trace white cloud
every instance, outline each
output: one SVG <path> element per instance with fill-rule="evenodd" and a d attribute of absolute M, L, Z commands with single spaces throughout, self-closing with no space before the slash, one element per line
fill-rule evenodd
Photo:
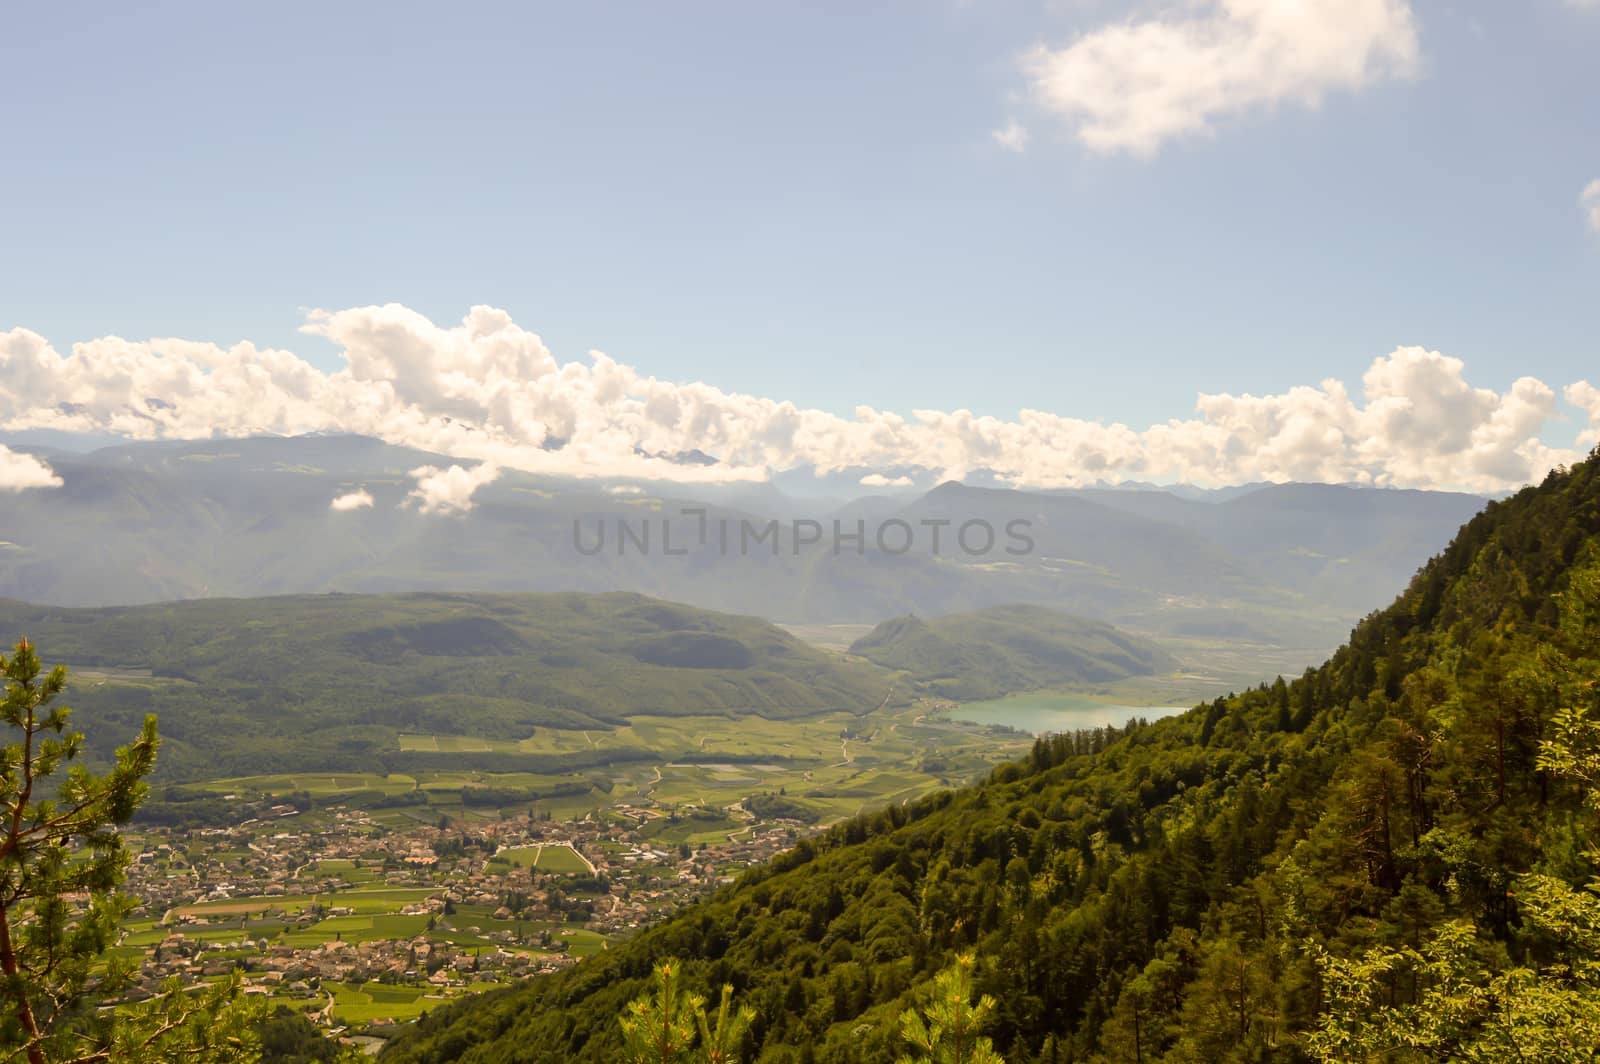
<path fill-rule="evenodd" d="M 606 488 L 607 493 L 618 496 L 628 495 L 631 496 L 644 494 L 644 489 L 637 485 L 622 484 L 624 485 L 613 485 Z"/>
<path fill-rule="evenodd" d="M 1019 154 L 1025 152 L 1029 138 L 1029 131 L 1015 119 L 1008 121 L 1006 125 L 993 131 L 991 135 L 995 143 L 1007 150 Z"/>
<path fill-rule="evenodd" d="M 1017 486 L 1047 487 L 1129 479 L 1217 484 L 1289 479 L 1492 491 L 1519 485 L 1581 455 L 1544 445 L 1540 433 L 1557 412 L 1557 389 L 1527 377 L 1503 392 L 1471 386 L 1460 360 L 1410 346 L 1373 360 L 1356 393 L 1335 379 L 1269 396 L 1201 394 L 1192 416 L 1140 429 L 1025 409 L 1010 419 L 944 410 L 885 411 L 863 406 L 846 416 L 694 382 L 659 381 L 597 352 L 580 362 L 559 363 L 537 338 L 496 309 L 475 307 L 458 326 L 441 327 L 405 307 L 390 305 L 314 314 L 308 329 L 340 345 L 343 368 L 325 373 L 288 352 L 164 339 L 136 342 L 110 337 L 78 343 L 64 357 L 37 334 L 20 329 L 0 333 L 0 429 L 49 428 L 151 439 L 329 432 L 359 433 L 451 456 L 460 465 L 420 468 L 408 503 L 430 512 L 460 512 L 501 469 L 634 480 L 710 481 L 766 478 L 772 470 L 809 466 L 822 473 L 883 469 L 924 470 L 931 477 L 956 478 L 982 468 Z M 1581 381 L 1564 393 L 1600 430 L 1600 399 Z M 648 457 L 697 450 L 717 457 L 713 466 Z"/>
<path fill-rule="evenodd" d="M 374 504 L 374 497 L 364 489 L 354 491 L 337 496 L 330 502 L 330 509 L 340 512 L 346 512 L 361 509 L 371 509 Z"/>
<path fill-rule="evenodd" d="M 1565 397 L 1569 403 L 1584 410 L 1588 419 L 1588 428 L 1577 437 L 1579 446 L 1592 447 L 1600 444 L 1600 387 L 1596 387 L 1585 380 L 1574 383 L 1566 388 Z"/>
<path fill-rule="evenodd" d="M 473 496 L 478 489 L 492 482 L 499 477 L 501 470 L 491 463 L 482 463 L 470 469 L 454 464 L 445 469 L 432 466 L 425 466 L 410 470 L 408 474 L 418 482 L 406 499 L 407 504 L 414 502 L 422 513 L 459 514 L 469 512 L 473 506 Z"/>
<path fill-rule="evenodd" d="M 871 487 L 911 487 L 915 481 L 910 476 L 904 475 L 891 478 L 879 473 L 873 473 L 862 477 L 859 482 L 862 486 Z"/>
<path fill-rule="evenodd" d="M 64 482 L 44 461 L 31 454 L 15 452 L 0 444 L 0 491 L 19 492 L 27 489 L 60 487 Z"/>
<path fill-rule="evenodd" d="M 1035 100 L 1071 125 L 1080 141 L 1094 152 L 1151 155 L 1170 139 L 1211 131 L 1224 119 L 1285 104 L 1316 107 L 1330 91 L 1353 91 L 1417 72 L 1420 57 L 1417 23 L 1408 0 L 1170 0 L 1161 13 L 1102 26 L 1057 49 L 1037 48 L 1023 59 Z"/>
<path fill-rule="evenodd" d="M 1579 203 L 1585 214 L 1589 225 L 1595 232 L 1600 233 L 1600 179 L 1596 179 L 1586 187 L 1580 197 Z M 1596 6 L 1600 6 L 1600 0 L 1596 0 Z"/>

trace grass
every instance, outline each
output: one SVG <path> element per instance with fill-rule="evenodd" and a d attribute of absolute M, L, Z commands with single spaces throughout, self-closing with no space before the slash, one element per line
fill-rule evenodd
<path fill-rule="evenodd" d="M 577 957 L 585 957 L 597 954 L 606 948 L 606 938 L 598 933 L 584 929 L 573 929 L 557 932 L 557 937 L 569 943 L 568 953 Z"/>
<path fill-rule="evenodd" d="M 567 844 L 555 845 L 538 845 L 508 848 L 499 851 L 491 858 L 491 862 L 517 868 L 535 869 L 545 873 L 573 875 L 584 874 L 592 871 L 591 865 Z"/>
<path fill-rule="evenodd" d="M 539 852 L 537 866 L 538 870 L 557 874 L 583 874 L 591 871 L 591 866 L 583 857 L 567 846 L 546 846 Z"/>
<path fill-rule="evenodd" d="M 300 913 L 316 902 L 328 907 L 351 908 L 358 914 L 376 914 L 423 902 L 432 894 L 432 890 L 420 888 L 378 888 L 374 889 L 356 889 L 334 893 L 270 896 L 202 902 L 175 908 L 176 915 L 186 917 L 241 916 L 264 912 L 277 911 L 289 914 Z"/>
<path fill-rule="evenodd" d="M 358 987 L 328 981 L 322 985 L 334 994 L 333 1016 L 337 1021 L 355 1027 L 366 1027 L 382 1021 L 408 1022 L 449 999 L 434 987 L 392 986 L 368 982 Z"/>
<path fill-rule="evenodd" d="M 278 774 L 224 778 L 203 783 L 202 788 L 216 794 L 236 793 L 284 796 L 297 792 L 306 792 L 314 797 L 327 798 L 367 791 L 376 791 L 386 795 L 402 794 L 416 788 L 417 780 L 410 775 L 390 774 L 350 773 L 330 774 L 309 773 L 305 774 Z"/>
<path fill-rule="evenodd" d="M 356 943 L 389 939 L 407 939 L 416 937 L 425 931 L 430 917 L 426 915 L 407 915 L 395 913 L 376 914 L 329 917 L 302 931 L 291 931 L 282 936 L 282 941 L 298 948 L 317 946 L 332 941 Z"/>

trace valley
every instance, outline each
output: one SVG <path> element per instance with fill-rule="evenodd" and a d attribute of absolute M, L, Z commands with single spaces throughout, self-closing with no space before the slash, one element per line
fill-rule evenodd
<path fill-rule="evenodd" d="M 167 979 L 199 986 L 237 977 L 246 997 L 302 1017 L 323 1033 L 376 1050 L 459 1002 L 624 949 L 641 934 L 881 817 L 901 818 L 1037 757 L 1036 736 L 1066 733 L 1086 749 L 1109 749 L 1146 727 L 1179 728 L 1189 708 L 1245 697 L 1279 675 L 1305 686 L 1331 643 L 1331 613 L 1309 623 L 1293 592 L 1249 581 L 1221 552 L 1168 529 L 1144 547 L 1141 582 L 1168 590 L 1144 599 L 1103 565 L 1078 563 L 1171 505 L 1204 528 L 1197 504 L 1094 496 L 1035 499 L 945 487 L 912 508 L 939 521 L 957 506 L 1035 505 L 1049 550 L 1028 564 L 1053 596 L 1123 619 L 1125 627 L 1026 601 L 868 622 L 831 619 L 778 623 L 622 592 L 420 592 L 195 599 L 150 605 L 69 608 L 0 600 L 0 629 L 37 640 L 71 668 L 67 695 L 89 735 L 88 763 L 109 765 L 115 744 L 150 710 L 160 713 L 163 747 L 150 792 L 126 834 L 135 853 L 127 888 L 136 901 L 110 951 L 137 973 L 125 1003 L 158 995 Z M 1222 585 L 1173 563 L 1191 548 L 1210 558 Z M 1285 518 L 1247 493 L 1231 503 L 1281 526 Z M 1005 569 L 963 564 L 969 574 L 1015 589 Z M 1101 588 L 1086 597 L 1054 582 L 1064 573 L 1078 584 L 1090 573 Z M 1089 538 L 1069 545 L 1062 517 Z"/>
<path fill-rule="evenodd" d="M 1192 636 L 1172 645 L 1036 606 L 997 607 L 926 620 L 907 616 L 871 626 L 773 624 L 632 595 L 422 593 L 199 600 L 150 606 L 66 609 L 0 601 L 0 625 L 58 651 L 69 667 L 68 697 L 92 737 L 88 756 L 102 762 L 143 712 L 159 711 L 164 742 L 151 792 L 126 834 L 136 855 L 126 885 L 136 902 L 111 950 L 138 972 L 127 1001 L 153 996 L 172 977 L 193 985 L 238 976 L 245 994 L 305 1017 L 321 1031 L 372 1046 L 447 1003 L 601 954 L 834 827 L 974 783 L 1031 751 L 1036 733 L 1092 727 L 1117 736 L 1131 717 L 1157 718 L 1258 681 L 1266 668 L 1297 670 L 1316 652 Z"/>
<path fill-rule="evenodd" d="M 1600 1060 L 1600 375 L 1600 0 L 1160 0 L 1002 4 L 347 3 L 7 5 L 0 278 L 0 1064 L 1597 1064 Z"/>
<path fill-rule="evenodd" d="M 129 838 L 138 854 L 127 883 L 140 902 L 114 949 L 140 967 L 140 993 L 153 993 L 167 977 L 204 980 L 239 970 L 247 992 L 303 1013 L 338 1035 L 383 1034 L 454 997 L 569 965 L 708 894 L 834 822 L 966 782 L 1027 751 L 1031 736 L 940 719 L 950 707 L 917 699 L 906 706 L 788 721 L 715 717 L 636 717 L 623 728 L 540 732 L 520 741 L 403 732 L 400 750 L 457 755 L 625 752 L 628 758 L 569 775 L 432 769 L 415 773 L 299 772 L 193 781 L 151 807 L 171 824 L 137 823 Z M 693 760 L 662 759 L 661 751 L 694 750 Z M 205 827 L 182 819 L 186 806 L 211 822 Z"/>
<path fill-rule="evenodd" d="M 335 769 L 310 758 L 296 771 L 196 778 L 192 769 L 157 774 L 157 787 L 129 833 L 137 853 L 128 888 L 141 904 L 124 925 L 114 952 L 139 966 L 139 994 L 154 993 L 166 977 L 211 981 L 237 970 L 247 993 L 301 1013 L 330 1034 L 357 1039 L 382 1038 L 452 999 L 566 967 L 626 939 L 835 824 L 981 779 L 996 766 L 1026 755 L 1036 731 L 1123 725 L 1130 716 L 1160 716 L 1244 685 L 1269 657 L 1244 655 L 1234 672 L 1204 664 L 1215 657 L 1202 644 L 1182 661 L 1151 649 L 1163 671 L 967 705 L 930 693 L 910 674 L 855 660 L 886 692 L 871 707 L 801 716 L 636 713 L 583 728 L 538 726 L 520 738 L 486 733 L 395 730 L 391 754 L 414 759 L 406 771 Z M 119 687 L 145 692 L 217 684 L 219 675 L 185 667 L 192 679 L 156 678 L 149 667 L 75 666 L 72 692 L 92 691 L 91 705 L 114 705 Z M 1019 663 L 1048 671 L 1050 656 L 1082 636 L 1076 621 L 1035 612 L 988 635 L 1003 642 L 1025 632 Z M 441 603 L 356 599 L 336 611 L 372 620 L 398 608 L 461 620 L 462 599 Z M 1089 716 L 996 717 L 987 724 L 966 719 L 990 709 L 1034 702 L 1092 708 Z M 958 644 L 985 630 L 982 618 L 940 624 Z M 684 616 L 727 625 L 713 617 L 628 605 L 677 627 Z M 1155 697 L 1170 703 L 1156 711 L 1120 713 L 1117 705 Z M 486 598 L 501 618 L 515 616 L 511 600 Z M 304 610 L 328 606 L 280 603 L 302 627 Z M 164 644 L 172 654 L 186 629 L 169 627 Z M 846 648 L 825 638 L 818 652 L 837 654 Z M 1126 639 L 1101 625 L 1094 638 Z M 370 675 L 403 665 L 403 653 Z M 1038 643 L 1059 626 L 1059 642 Z"/>

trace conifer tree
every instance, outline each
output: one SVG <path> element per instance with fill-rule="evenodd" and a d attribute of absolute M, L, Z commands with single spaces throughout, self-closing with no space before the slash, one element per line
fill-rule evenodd
<path fill-rule="evenodd" d="M 994 1050 L 991 1040 L 978 1034 L 993 1013 L 996 1003 L 992 997 L 983 994 L 975 1003 L 972 999 L 972 978 L 976 957 L 969 953 L 958 956 L 954 964 L 935 978 L 933 1000 L 927 1005 L 925 1018 L 914 1010 L 906 1010 L 901 1017 L 902 1037 L 918 1051 L 917 1055 L 903 1054 L 896 1064 L 1004 1064 L 1003 1058 Z"/>
<path fill-rule="evenodd" d="M 703 1007 L 695 1010 L 701 1039 L 701 1052 L 706 1064 L 739 1064 L 738 1048 L 755 1017 L 754 1010 L 746 1006 L 735 1011 L 732 1006 L 733 987 L 729 984 L 723 984 L 714 1023 L 709 1019 Z"/>
<path fill-rule="evenodd" d="M 704 997 L 681 991 L 681 962 L 668 960 L 655 968 L 656 995 L 644 995 L 632 1002 L 620 1020 L 625 1040 L 625 1060 L 630 1064 L 739 1064 L 738 1047 L 756 1014 L 749 1007 L 732 1008 L 733 986 L 724 984 L 714 1020 L 706 1014 Z M 698 1049 L 694 1044 L 698 1033 Z"/>
<path fill-rule="evenodd" d="M 33 647 L 23 638 L 9 657 L 0 654 L 0 673 L 5 683 L 0 719 L 10 741 L 0 746 L 0 1064 L 99 1064 L 189 1060 L 221 1063 L 253 1059 L 256 1007 L 242 999 L 237 976 L 191 995 L 175 980 L 150 1002 L 130 1008 L 101 1010 L 93 1006 L 128 989 L 137 971 L 131 961 L 106 954 L 134 902 L 119 891 L 129 859 L 119 827 L 127 823 L 145 796 L 159 743 L 154 715 L 146 718 L 137 739 L 117 751 L 114 767 L 97 776 L 73 761 L 83 752 L 84 734 L 70 730 L 70 709 L 53 704 L 67 682 L 65 667 L 45 672 Z"/>

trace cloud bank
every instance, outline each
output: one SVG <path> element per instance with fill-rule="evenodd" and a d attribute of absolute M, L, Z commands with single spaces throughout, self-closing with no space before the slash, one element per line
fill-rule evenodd
<path fill-rule="evenodd" d="M 1102 26 L 1057 49 L 1041 47 L 1024 57 L 1023 68 L 1037 103 L 1069 124 L 1080 141 L 1093 152 L 1151 155 L 1170 139 L 1212 131 L 1219 122 L 1241 114 L 1289 104 L 1316 108 L 1330 92 L 1359 90 L 1384 81 L 1412 76 L 1419 66 L 1420 46 L 1416 19 L 1407 0 L 1204 0 L 1169 4 L 1160 14 Z"/>
<path fill-rule="evenodd" d="M 45 462 L 30 454 L 15 452 L 0 444 L 0 491 L 15 492 L 38 488 L 52 488 L 61 486 L 63 481 Z"/>
<path fill-rule="evenodd" d="M 953 479 L 981 469 L 1020 487 L 1060 487 L 1129 479 L 1215 484 L 1294 480 L 1493 491 L 1521 485 L 1582 454 L 1544 444 L 1541 432 L 1558 413 L 1556 389 L 1527 376 L 1502 393 L 1468 384 L 1462 361 L 1418 347 L 1401 347 L 1371 362 L 1356 397 L 1342 381 L 1327 380 L 1272 396 L 1202 394 L 1193 414 L 1141 430 L 1028 409 L 1009 419 L 956 411 L 912 410 L 909 415 L 861 406 L 849 418 L 775 399 L 723 391 L 708 383 L 660 381 L 595 351 L 585 361 L 558 362 L 539 339 L 497 308 L 474 307 L 458 325 L 442 327 L 406 307 L 391 305 L 312 313 L 305 329 L 340 346 L 343 366 L 326 373 L 287 351 L 166 339 L 136 341 L 107 337 L 74 344 L 64 356 L 39 335 L 22 328 L 0 333 L 0 428 L 116 433 L 139 440 L 348 431 L 446 455 L 464 464 L 414 469 L 410 505 L 435 513 L 462 512 L 502 468 L 554 474 L 691 482 L 765 479 L 772 471 L 800 467 L 862 475 L 915 468 Z M 1600 439 L 1600 390 L 1580 380 L 1563 393 L 1588 418 L 1587 443 Z M 55 475 L 31 458 L 6 475 L 43 486 Z M 708 465 L 663 458 L 698 450 L 717 459 Z"/>

